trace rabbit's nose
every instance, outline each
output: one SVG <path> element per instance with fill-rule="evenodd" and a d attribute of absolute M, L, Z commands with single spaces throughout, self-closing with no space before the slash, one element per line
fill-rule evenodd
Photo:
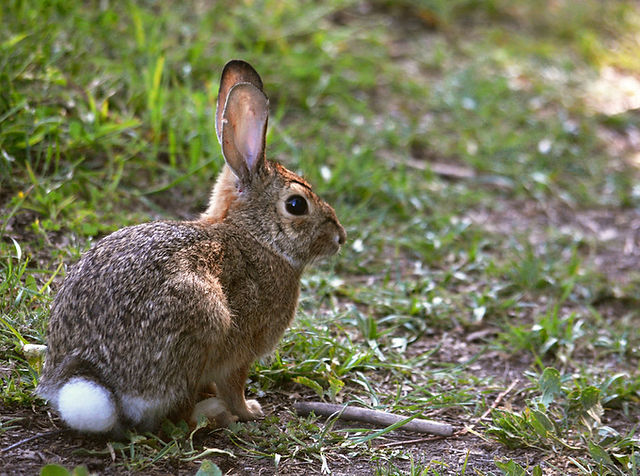
<path fill-rule="evenodd" d="M 339 245 L 343 245 L 345 243 L 346 239 L 346 233 L 344 229 L 341 225 L 338 224 L 338 231 L 334 238 L 335 242 Z"/>

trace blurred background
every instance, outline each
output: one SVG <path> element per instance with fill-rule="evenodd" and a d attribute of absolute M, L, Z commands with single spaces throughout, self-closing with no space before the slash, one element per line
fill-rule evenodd
<path fill-rule="evenodd" d="M 3 0 L 0 14 L 0 353 L 5 415 L 31 407 L 38 368 L 21 354 L 23 343 L 44 343 L 49 304 L 66 270 L 95 240 L 120 227 L 153 219 L 191 219 L 205 209 L 209 190 L 223 161 L 212 124 L 221 68 L 233 57 L 249 61 L 262 76 L 271 107 L 267 155 L 309 178 L 318 193 L 334 206 L 350 237 L 341 255 L 305 274 L 299 317 L 275 357 L 256 364 L 249 391 L 266 397 L 282 418 L 288 394 L 359 403 L 399 412 L 420 411 L 459 423 L 475 421 L 487 447 L 471 436 L 452 444 L 477 450 L 474 466 L 490 473 L 494 459 L 531 469 L 545 457 L 544 473 L 616 474 L 639 467 L 633 427 L 639 401 L 640 185 L 640 4 L 630 0 L 446 0 L 35 1 Z M 285 454 L 285 461 L 317 461 L 321 454 L 340 454 L 352 436 L 343 434 L 296 457 L 290 445 L 264 429 L 274 421 L 242 430 L 245 444 L 268 455 Z M 387 475 L 407 468 L 400 462 L 430 460 L 411 448 L 400 456 L 359 449 L 353 453 Z M 510 404 L 476 421 L 513 381 Z M 306 441 L 315 432 L 289 416 L 287 431 Z M 519 448 L 524 452 L 507 456 L 505 448 Z M 450 468 L 463 468 L 450 453 Z M 563 425 L 553 426 L 535 411 Z"/>

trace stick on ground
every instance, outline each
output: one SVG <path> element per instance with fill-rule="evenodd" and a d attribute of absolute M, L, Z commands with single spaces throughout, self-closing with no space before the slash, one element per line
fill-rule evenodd
<path fill-rule="evenodd" d="M 373 424 L 379 426 L 388 426 L 406 419 L 407 417 L 381 411 L 343 405 L 322 403 L 320 402 L 298 402 L 294 404 L 294 408 L 298 414 L 305 416 L 313 412 L 315 415 L 328 417 L 336 414 L 341 419 L 357 421 Z M 449 436 L 453 434 L 453 427 L 445 423 L 421 419 L 416 418 L 408 422 L 400 428 L 404 430 L 443 436 Z"/>
<path fill-rule="evenodd" d="M 23 439 L 7 447 L 0 448 L 0 453 L 8 452 L 22 445 L 39 438 L 52 436 L 67 431 L 64 429 L 56 429 L 45 432 L 36 434 L 29 437 Z"/>

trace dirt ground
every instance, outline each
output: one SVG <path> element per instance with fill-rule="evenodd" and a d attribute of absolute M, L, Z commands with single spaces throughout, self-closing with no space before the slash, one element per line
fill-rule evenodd
<path fill-rule="evenodd" d="M 44 406 L 34 405 L 31 409 L 1 405 L 0 410 L 0 475 L 38 474 L 44 464 L 55 463 L 71 468 L 81 464 L 87 466 L 90 472 L 107 475 L 124 474 L 195 474 L 200 463 L 166 459 L 139 471 L 123 468 L 116 452 L 110 449 L 107 441 L 84 437 L 64 428 L 59 419 Z M 530 241 L 534 244 L 545 240 L 545 234 L 552 230 L 584 235 L 585 242 L 595 243 L 585 254 L 587 262 L 623 285 L 640 260 L 640 213 L 636 210 L 597 210 L 576 212 L 560 206 L 546 207 L 532 202 L 506 203 L 497 210 L 476 210 L 468 215 L 475 225 L 500 233 L 518 223 L 520 230 L 531 230 Z M 416 463 L 430 464 L 441 474 L 459 474 L 466 465 L 466 471 L 496 474 L 495 461 L 511 458 L 524 466 L 545 462 L 558 469 L 544 474 L 572 474 L 574 470 L 565 458 L 541 460 L 542 455 L 533 450 L 509 450 L 495 442 L 484 439 L 472 429 L 489 421 L 489 416 L 480 421 L 460 420 L 462 413 L 456 414 L 449 408 L 441 412 L 436 411 L 424 417 L 453 424 L 455 432 L 451 438 L 429 437 L 398 431 L 375 440 L 372 445 L 390 448 L 399 448 L 410 453 Z M 518 392 L 528 384 L 523 374 L 531 362 L 509 358 L 495 349 L 483 353 L 472 365 L 472 370 L 482 376 L 491 376 L 511 390 L 505 394 L 486 395 L 487 407 L 519 407 L 523 404 Z M 283 475 L 322 474 L 321 461 L 305 462 L 298 458 L 282 459 L 277 469 L 272 459 L 258 457 L 217 455 L 208 456 L 227 475 Z M 482 351 L 482 332 L 493 332 L 489 326 L 472 333 L 457 330 L 439 335 L 426 336 L 412 345 L 412 351 L 418 352 L 440 346 L 433 358 L 446 362 L 461 362 Z M 333 451 L 327 457 L 328 470 L 334 475 L 371 475 L 381 462 L 363 458 L 345 448 L 341 453 Z M 281 390 L 261 398 L 265 412 L 278 416 L 282 431 L 286 430 L 286 422 L 294 417 L 291 396 L 299 393 L 291 388 L 292 392 Z M 239 450 L 224 431 L 202 429 L 195 435 L 194 442 L 198 448 L 215 448 L 233 453 Z M 621 429 L 627 423 L 616 421 L 615 413 L 610 413 L 606 424 Z M 410 469 L 411 461 L 399 458 L 392 461 L 395 466 L 406 470 Z M 337 427 L 349 427 L 350 422 L 339 422 Z"/>
<path fill-rule="evenodd" d="M 2 427 L 7 429 L 0 434 L 0 446 L 1 456 L 0 475 L 18 475 L 37 474 L 45 464 L 54 463 L 70 468 L 80 465 L 86 465 L 90 472 L 104 475 L 133 474 L 163 475 L 168 474 L 194 474 L 199 467 L 199 462 L 165 461 L 138 471 L 128 471 L 117 463 L 118 457 L 117 453 L 109 454 L 107 441 L 78 435 L 64 428 L 60 420 L 45 407 L 34 407 L 30 409 L 2 406 L 0 410 Z M 388 434 L 386 438 L 376 439 L 374 445 L 409 450 L 416 463 L 426 464 L 432 461 L 433 467 L 443 474 L 458 474 L 466 464 L 467 468 L 484 472 L 495 471 L 494 460 L 498 457 L 511 457 L 522 464 L 536 462 L 536 453 L 508 452 L 500 445 L 463 430 L 463 425 L 473 423 L 458 420 L 456 416 L 440 413 L 426 416 L 452 424 L 457 432 L 453 437 L 446 438 L 420 435 L 401 431 Z M 321 461 L 306 462 L 296 459 L 281 461 L 277 472 L 273 460 L 265 458 L 234 458 L 224 455 L 216 455 L 208 457 L 218 465 L 224 474 L 235 475 L 282 475 L 323 474 Z M 347 448 L 342 453 L 327 455 L 328 467 L 332 475 L 371 475 L 381 463 L 353 456 Z M 285 430 L 287 420 L 293 417 L 292 400 L 283 392 L 267 396 L 263 401 L 265 411 L 279 416 L 281 429 Z M 200 430 L 193 442 L 200 448 L 216 448 L 234 453 L 237 449 L 223 431 Z M 453 349 L 457 338 L 446 339 L 453 348 L 442 350 L 450 355 L 460 356 L 460 347 Z M 362 423 L 339 422 L 334 428 L 368 427 Z M 408 469 L 410 465 L 409 460 L 394 460 L 393 464 L 398 467 Z M 464 348 L 464 353 L 475 351 L 474 346 Z M 486 362 L 495 361 L 495 356 L 487 355 Z"/>
<path fill-rule="evenodd" d="M 103 475 L 138 474 L 158 475 L 173 474 L 195 474 L 200 462 L 187 462 L 176 460 L 165 460 L 141 470 L 126 470 L 117 454 L 109 452 L 108 441 L 86 437 L 65 429 L 60 420 L 45 407 L 35 406 L 30 409 L 2 406 L 0 410 L 3 431 L 0 435 L 0 475 L 20 475 L 37 474 L 45 464 L 55 463 L 70 468 L 85 464 L 90 472 Z M 541 463 L 542 454 L 534 450 L 509 450 L 494 441 L 487 440 L 474 431 L 474 427 L 491 421 L 486 415 L 481 422 L 467 420 L 462 411 L 454 415 L 450 409 L 424 414 L 427 418 L 451 424 L 455 432 L 452 437 L 435 437 L 400 431 L 392 432 L 374 441 L 373 446 L 389 449 L 397 448 L 412 455 L 415 463 L 429 464 L 441 474 L 459 474 L 464 468 L 472 474 L 477 470 L 481 474 L 497 474 L 495 460 L 513 459 L 525 467 Z M 522 375 L 527 363 L 505 359 L 496 352 L 485 352 L 472 366 L 481 375 L 492 375 L 499 381 L 510 382 L 509 392 L 487 396 L 487 406 L 499 408 L 503 406 L 518 407 L 523 403 L 519 393 L 528 383 Z M 213 455 L 208 458 L 219 466 L 224 475 L 286 475 L 323 474 L 321 461 L 304 462 L 300 459 L 282 460 L 276 471 L 273 459 L 243 456 L 233 458 L 226 455 Z M 341 452 L 332 451 L 326 458 L 330 474 L 338 476 L 362 476 L 374 474 L 380 463 L 355 454 L 346 448 Z M 431 348 L 438 343 L 441 347 L 437 357 L 450 361 L 460 361 L 480 352 L 482 344 L 467 342 L 461 333 L 427 338 L 417 346 Z M 269 394 L 261 401 L 266 412 L 278 416 L 280 429 L 285 432 L 287 420 L 294 418 L 291 396 L 296 389 Z M 197 448 L 215 448 L 233 453 L 239 450 L 224 431 L 202 429 L 193 439 Z M 573 474 L 566 460 L 547 461 L 561 470 L 545 474 Z M 340 421 L 333 428 L 367 428 L 366 424 Z M 410 459 L 391 459 L 396 467 L 408 471 L 411 464 Z"/>

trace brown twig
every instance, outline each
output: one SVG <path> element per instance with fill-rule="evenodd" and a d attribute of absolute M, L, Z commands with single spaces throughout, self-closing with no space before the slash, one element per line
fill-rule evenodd
<path fill-rule="evenodd" d="M 473 431 L 476 425 L 492 412 L 498 406 L 505 396 L 511 392 L 515 386 L 519 383 L 519 379 L 516 378 L 509 386 L 509 387 L 499 394 L 496 398 L 492 404 L 481 416 L 477 418 L 472 421 L 471 425 L 466 426 L 457 432 L 455 436 L 461 436 L 469 432 Z"/>
<path fill-rule="evenodd" d="M 372 410 L 363 408 L 317 402 L 298 402 L 294 404 L 294 408 L 298 414 L 305 416 L 313 412 L 315 415 L 328 417 L 335 415 L 341 419 L 357 421 L 373 424 L 379 426 L 388 426 L 399 422 L 408 418 L 399 415 L 377 410 Z M 415 418 L 400 427 L 404 430 L 443 436 L 449 436 L 453 434 L 453 427 L 445 423 Z"/>
<path fill-rule="evenodd" d="M 431 436 L 429 437 L 425 437 L 408 440 L 397 441 L 380 444 L 379 447 L 389 447 L 405 445 L 435 441 L 440 440 L 446 438 L 443 436 Z M 455 432 L 450 436 L 455 436 L 460 432 Z"/>
<path fill-rule="evenodd" d="M 61 433 L 65 431 L 65 429 L 56 429 L 30 436 L 30 437 L 23 439 L 7 447 L 0 449 L 0 454 L 7 452 L 33 440 L 54 435 Z"/>
<path fill-rule="evenodd" d="M 479 417 L 473 420 L 473 423 L 469 426 L 462 428 L 451 435 L 451 436 L 456 437 L 462 436 L 467 433 L 473 430 L 476 425 L 498 406 L 505 396 L 512 391 L 519 381 L 517 378 L 509 386 L 509 387 L 498 395 L 490 407 Z M 421 443 L 435 441 L 442 439 L 444 436 L 429 436 L 431 437 L 426 437 L 409 440 L 391 442 L 379 445 L 383 447 L 388 447 Z"/>
<path fill-rule="evenodd" d="M 471 427 L 475 426 L 478 423 L 491 413 L 500 403 L 505 396 L 512 391 L 519 381 L 520 380 L 516 378 L 509 386 L 509 387 L 498 395 L 491 406 L 478 418 L 474 421 Z"/>

